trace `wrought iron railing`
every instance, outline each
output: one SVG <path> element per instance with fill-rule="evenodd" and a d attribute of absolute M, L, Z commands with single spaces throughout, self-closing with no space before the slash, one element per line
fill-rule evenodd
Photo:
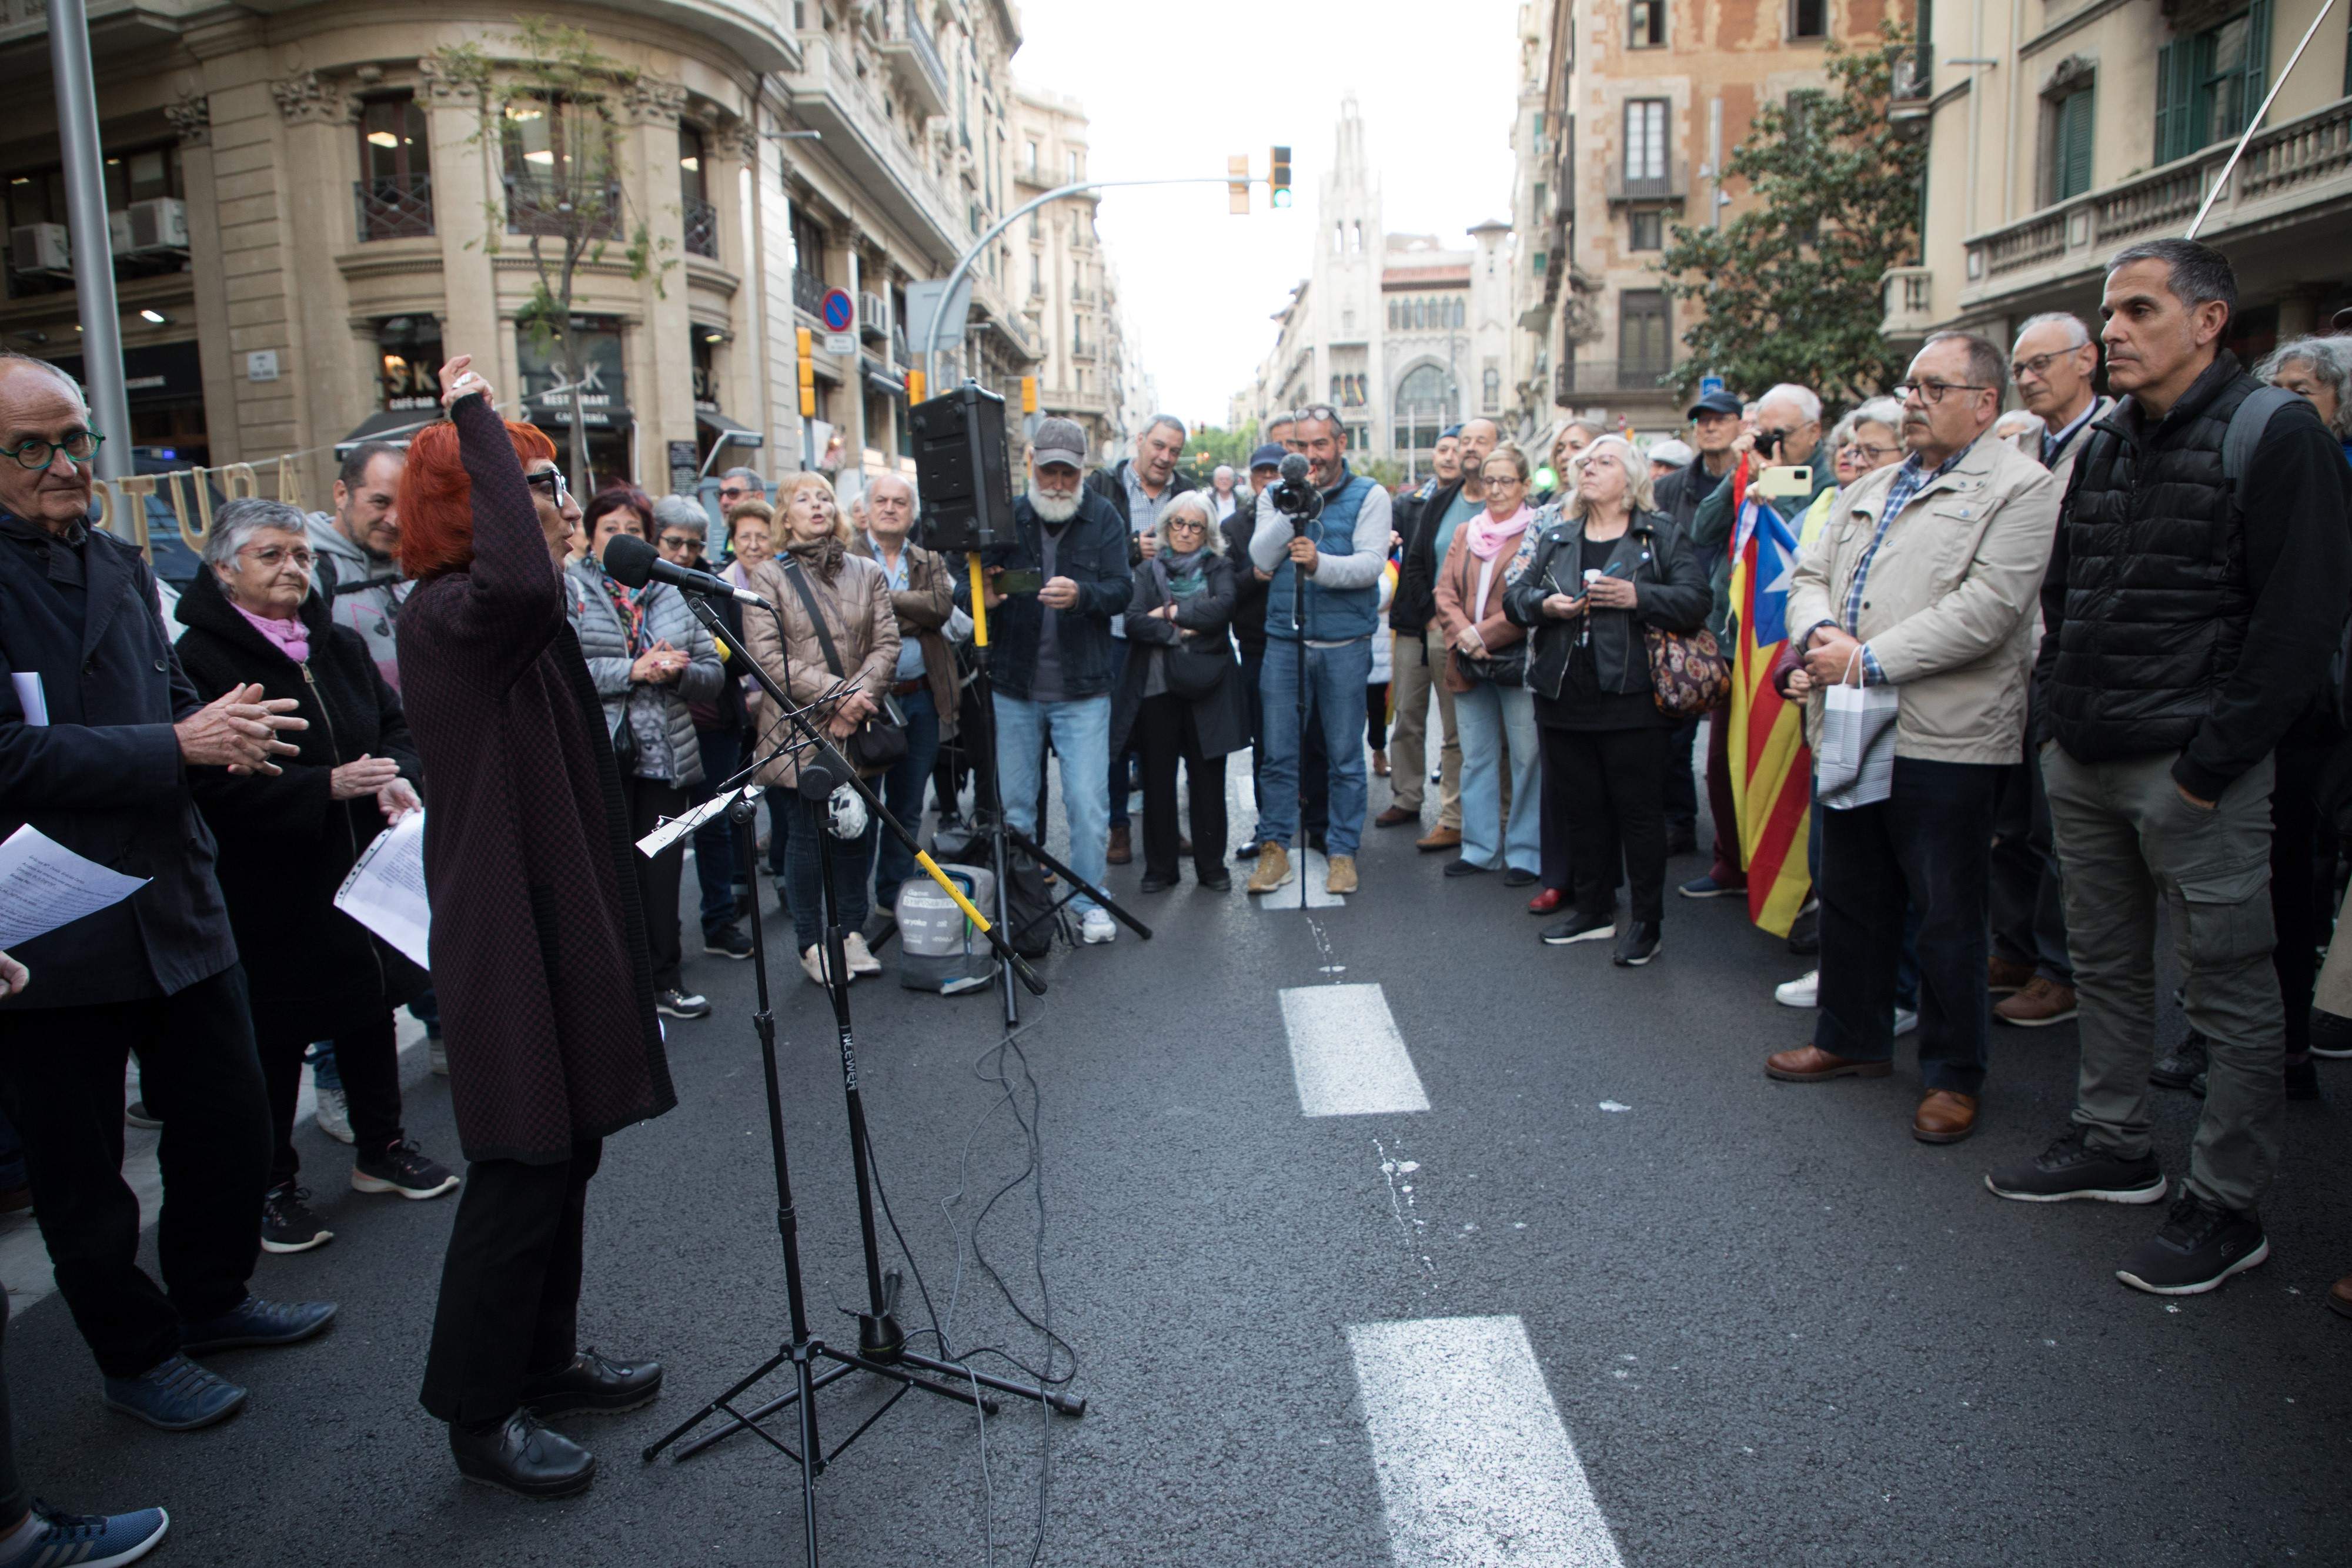
<path fill-rule="evenodd" d="M 507 231 L 511 234 L 566 236 L 576 234 L 584 238 L 607 240 L 619 236 L 623 225 L 623 200 L 621 185 L 615 181 L 599 186 L 530 176 L 508 175 L 505 179 Z"/>
<path fill-rule="evenodd" d="M 683 204 L 683 248 L 688 254 L 715 260 L 719 258 L 718 212 L 711 203 L 687 199 Z"/>
<path fill-rule="evenodd" d="M 430 176 L 423 172 L 404 177 L 376 177 L 353 183 L 357 237 L 361 242 L 430 236 L 436 233 Z"/>

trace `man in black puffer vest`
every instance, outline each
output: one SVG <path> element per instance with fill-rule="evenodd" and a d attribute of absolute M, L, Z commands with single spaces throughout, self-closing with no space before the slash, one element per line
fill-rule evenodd
<path fill-rule="evenodd" d="M 2209 1040 L 2210 1085 L 2185 1180 L 2160 1230 L 2116 1270 L 2124 1283 L 2164 1295 L 2202 1292 L 2268 1257 L 2257 1207 L 2273 1176 L 2281 1138 L 2284 1030 L 2268 888 L 2274 747 L 2327 686 L 2352 589 L 2347 468 L 2337 444 L 2305 402 L 2272 409 L 2248 460 L 2225 462 L 2232 418 L 2262 387 L 2221 344 L 2236 304 L 2235 277 L 2220 253 L 2189 240 L 2131 246 L 2111 262 L 2103 307 L 2111 388 L 2124 395 L 2078 458 L 2042 594 L 2045 631 L 2036 667 L 2042 763 L 2063 874 L 2083 1040 L 2077 1103 L 2068 1131 L 2034 1161 L 1987 1177 L 1996 1194 L 2028 1200 L 2162 1201 L 2168 1184 L 2150 1148 L 2149 1072 L 2154 1054 L 2155 940 L 2159 896 L 2184 962 L 2188 1021 Z"/>

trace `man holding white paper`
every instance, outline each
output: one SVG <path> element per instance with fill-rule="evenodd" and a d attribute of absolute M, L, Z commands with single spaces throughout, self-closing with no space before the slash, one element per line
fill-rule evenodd
<path fill-rule="evenodd" d="M 289 1343 L 322 1331 L 335 1312 L 331 1303 L 268 1303 L 248 1294 L 271 1137 L 242 972 L 214 871 L 215 844 L 188 791 L 187 768 L 205 765 L 268 772 L 296 748 L 277 737 L 304 722 L 242 687 L 205 706 L 184 674 L 157 613 L 154 578 L 133 546 L 88 528 L 91 461 L 100 442 L 77 383 L 47 363 L 0 351 L 0 840 L 27 824 L 63 849 L 143 883 L 128 896 L 15 947 L 41 985 L 0 1002 L 0 1107 L 22 1132 L 36 1207 L 61 1290 L 101 1369 L 108 1406 L 170 1431 L 211 1425 L 242 1406 L 247 1393 L 186 1359 L 213 1348 Z M 121 1175 L 125 1058 L 139 1053 L 146 1099 L 167 1121 L 159 1151 L 166 1197 L 159 1230 L 162 1286 L 137 1265 L 141 1209 Z M 21 695 L 26 676 L 37 690 L 41 724 Z"/>
<path fill-rule="evenodd" d="M 1972 335 L 1944 331 L 1927 340 L 1901 388 L 1906 462 L 1863 476 L 1843 494 L 1796 567 L 1786 615 L 1804 664 L 1789 680 L 1792 696 L 1843 684 L 1897 694 L 1892 775 L 1832 802 L 1824 765 L 1818 1019 L 1812 1043 L 1769 1056 L 1767 1075 L 1787 1082 L 1888 1075 L 1892 1068 L 1895 994 L 1907 906 L 1919 909 L 1920 1056 L 1923 1090 L 1911 1131 L 1923 1143 L 1956 1143 L 1974 1131 L 1989 1037 L 1987 898 L 1993 791 L 2001 768 L 2021 760 L 2036 593 L 2048 563 L 2061 493 L 2049 473 L 2003 442 L 1984 439 L 2000 414 L 2008 361 L 1993 344 Z M 1822 704 L 1813 702 L 1808 729 L 1820 743 Z"/>

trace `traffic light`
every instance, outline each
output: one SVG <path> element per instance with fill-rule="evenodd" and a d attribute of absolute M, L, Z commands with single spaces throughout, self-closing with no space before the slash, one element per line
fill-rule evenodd
<path fill-rule="evenodd" d="M 1229 212 L 1234 215 L 1247 215 L 1251 210 L 1249 162 L 1246 153 L 1229 156 Z"/>
<path fill-rule="evenodd" d="M 813 332 L 808 328 L 796 329 L 800 412 L 803 418 L 813 418 L 816 412 Z"/>
<path fill-rule="evenodd" d="M 1270 172 L 1271 205 L 1276 208 L 1288 208 L 1292 204 L 1291 151 L 1288 146 L 1277 145 L 1271 148 L 1271 168 Z"/>
<path fill-rule="evenodd" d="M 921 370 L 909 370 L 906 375 L 906 397 L 910 404 L 924 401 L 926 392 L 926 375 Z"/>
<path fill-rule="evenodd" d="M 1024 414 L 1035 413 L 1038 409 L 1038 382 L 1035 376 L 1025 376 L 1021 379 L 1021 409 Z"/>

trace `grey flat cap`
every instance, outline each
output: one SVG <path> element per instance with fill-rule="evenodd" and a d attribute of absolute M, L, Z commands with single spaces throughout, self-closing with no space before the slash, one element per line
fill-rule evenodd
<path fill-rule="evenodd" d="M 1083 470 L 1086 463 L 1087 443 L 1084 428 L 1075 421 L 1053 416 L 1041 422 L 1033 439 L 1034 458 L 1036 465 L 1059 464 Z"/>

